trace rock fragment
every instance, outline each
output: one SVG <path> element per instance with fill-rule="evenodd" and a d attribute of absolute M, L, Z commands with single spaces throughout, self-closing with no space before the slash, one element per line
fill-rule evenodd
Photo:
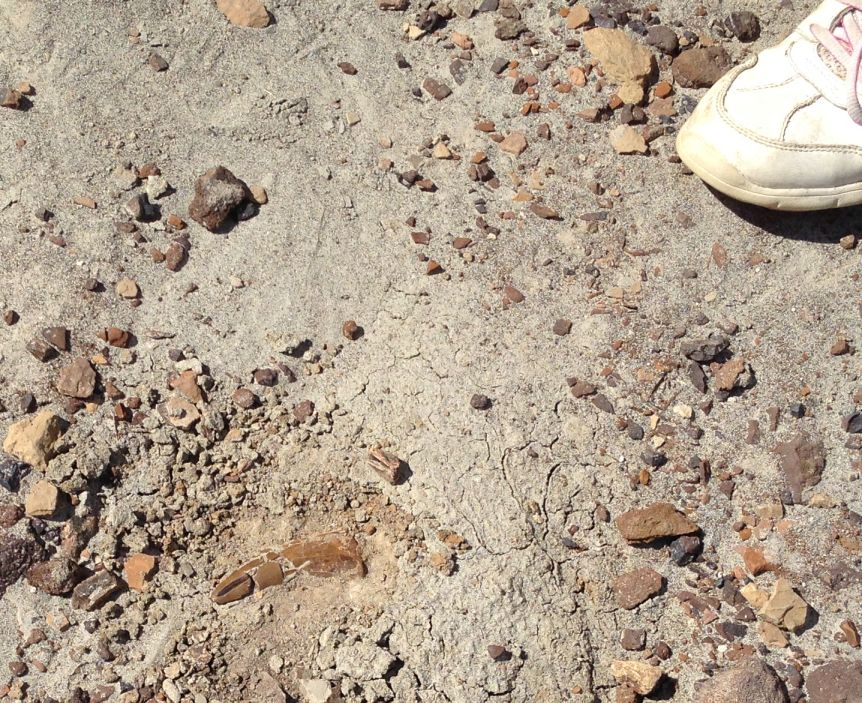
<path fill-rule="evenodd" d="M 641 133 L 627 125 L 620 125 L 612 130 L 609 136 L 611 144 L 616 152 L 623 155 L 638 154 L 644 154 L 648 152 L 648 147 Z"/>
<path fill-rule="evenodd" d="M 251 193 L 247 185 L 222 165 L 209 170 L 195 181 L 195 195 L 189 207 L 189 216 L 197 222 L 211 231 L 217 231 L 224 226 L 229 217 L 245 202 L 251 199 Z"/>
<path fill-rule="evenodd" d="M 731 68 L 732 62 L 730 57 L 723 47 L 717 46 L 688 49 L 677 56 L 672 65 L 673 76 L 678 84 L 686 88 L 709 88 L 715 83 Z"/>
<path fill-rule="evenodd" d="M 216 6 L 233 25 L 249 28 L 266 28 L 270 22 L 270 16 L 265 6 L 258 0 L 216 0 Z"/>
<path fill-rule="evenodd" d="M 760 36 L 761 30 L 759 19 L 752 11 L 741 11 L 733 12 L 725 19 L 725 25 L 730 32 L 742 42 L 751 42 L 756 40 Z"/>
<path fill-rule="evenodd" d="M 75 587 L 77 566 L 75 562 L 65 557 L 55 556 L 47 561 L 31 566 L 26 575 L 27 581 L 34 587 L 48 594 L 58 596 L 68 594 Z"/>
<path fill-rule="evenodd" d="M 719 672 L 700 687 L 697 692 L 697 703 L 788 703 L 788 696 L 785 686 L 772 667 L 759 659 L 754 659 L 736 668 Z"/>
<path fill-rule="evenodd" d="M 409 0 L 377 0 L 377 4 L 379 9 L 383 10 L 402 11 L 407 9 L 409 5 Z"/>
<path fill-rule="evenodd" d="M 665 538 L 694 534 L 700 531 L 698 526 L 668 503 L 656 503 L 644 508 L 627 511 L 616 518 L 615 523 L 623 537 L 630 543 L 643 543 Z"/>
<path fill-rule="evenodd" d="M 705 363 L 713 361 L 722 354 L 729 348 L 730 342 L 728 338 L 717 333 L 713 333 L 707 338 L 685 342 L 680 346 L 680 350 L 684 356 L 696 362 Z"/>
<path fill-rule="evenodd" d="M 423 83 L 423 88 L 434 98 L 439 101 L 443 100 L 451 95 L 452 91 L 447 85 L 434 79 L 429 77 Z"/>
<path fill-rule="evenodd" d="M 769 598 L 758 613 L 763 619 L 785 630 L 798 633 L 804 626 L 809 612 L 809 606 L 794 590 L 790 582 L 780 577 L 776 583 Z"/>
<path fill-rule="evenodd" d="M 614 660 L 611 664 L 611 673 L 620 684 L 628 684 L 638 695 L 647 695 L 654 690 L 663 676 L 662 668 L 640 661 Z"/>
<path fill-rule="evenodd" d="M 826 452 L 822 441 L 813 437 L 801 431 L 789 441 L 779 443 L 773 451 L 779 456 L 779 462 L 784 473 L 794 501 L 798 502 L 802 500 L 803 489 L 812 487 L 820 483 L 826 464 Z"/>
<path fill-rule="evenodd" d="M 520 132 L 512 132 L 500 142 L 499 146 L 502 151 L 517 156 L 524 152 L 528 145 L 526 136 Z"/>
<path fill-rule="evenodd" d="M 80 357 L 60 371 L 57 383 L 57 390 L 62 394 L 69 397 L 81 399 L 86 399 L 91 397 L 95 389 L 96 381 L 96 372 L 88 360 Z"/>
<path fill-rule="evenodd" d="M 155 557 L 148 554 L 136 553 L 130 555 L 125 559 L 123 570 L 125 580 L 130 589 L 137 591 L 143 591 L 147 583 L 155 573 L 157 568 L 157 561 Z"/>
<path fill-rule="evenodd" d="M 28 516 L 46 519 L 54 517 L 62 505 L 64 496 L 58 488 L 53 484 L 44 480 L 37 481 L 27 495 L 25 501 L 25 512 Z"/>
<path fill-rule="evenodd" d="M 55 445 L 64 431 L 64 424 L 60 417 L 49 411 L 43 411 L 34 417 L 17 422 L 10 427 L 3 445 L 3 450 L 19 460 L 36 468 L 44 470 L 49 462 L 55 455 Z"/>
<path fill-rule="evenodd" d="M 618 605 L 627 610 L 631 610 L 661 592 L 664 585 L 664 578 L 657 572 L 650 568 L 642 568 L 621 575 L 615 580 L 612 586 Z"/>
<path fill-rule="evenodd" d="M 643 101 L 646 81 L 652 72 L 654 65 L 653 55 L 647 47 L 637 43 L 623 30 L 615 29 L 595 28 L 584 33 L 584 43 L 589 52 L 599 61 L 608 77 L 620 85 L 618 95 L 625 104 L 637 104 Z"/>
<path fill-rule="evenodd" d="M 103 570 L 84 580 L 74 588 L 71 603 L 72 607 L 79 610 L 92 611 L 100 607 L 119 591 L 123 588 L 120 580 L 109 571 Z"/>
<path fill-rule="evenodd" d="M 815 669 L 808 675 L 806 685 L 810 703 L 856 703 L 862 694 L 862 661 L 836 660 L 827 663 Z"/>

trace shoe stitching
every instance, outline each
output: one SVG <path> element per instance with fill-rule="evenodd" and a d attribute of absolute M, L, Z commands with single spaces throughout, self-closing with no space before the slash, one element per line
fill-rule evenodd
<path fill-rule="evenodd" d="M 817 94 L 797 103 L 789 112 L 785 119 L 781 129 L 781 138 L 784 139 L 791 120 L 801 110 L 812 105 L 822 98 L 822 95 Z"/>
<path fill-rule="evenodd" d="M 817 145 L 789 144 L 760 135 L 741 125 L 731 118 L 725 104 L 726 97 L 735 79 L 744 72 L 754 67 L 757 63 L 758 56 L 754 56 L 747 62 L 735 68 L 725 78 L 726 82 L 722 87 L 716 101 L 716 108 L 719 115 L 727 125 L 756 143 L 784 151 L 808 153 L 833 153 L 850 154 L 862 156 L 862 148 L 842 145 Z"/>

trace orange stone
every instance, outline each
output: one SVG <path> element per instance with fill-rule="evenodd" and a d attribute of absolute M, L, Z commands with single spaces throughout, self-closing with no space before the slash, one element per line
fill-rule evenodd
<path fill-rule="evenodd" d="M 157 561 L 154 556 L 141 553 L 136 553 L 129 556 L 124 563 L 124 578 L 130 589 L 137 591 L 143 591 L 147 583 L 155 573 L 157 569 Z"/>

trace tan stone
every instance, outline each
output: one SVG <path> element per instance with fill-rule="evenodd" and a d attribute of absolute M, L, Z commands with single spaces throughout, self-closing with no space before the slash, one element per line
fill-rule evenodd
<path fill-rule="evenodd" d="M 589 23 L 591 19 L 591 15 L 589 9 L 583 5 L 576 5 L 570 9 L 569 13 L 566 19 L 566 26 L 570 29 L 577 29 L 582 27 Z"/>
<path fill-rule="evenodd" d="M 237 26 L 251 28 L 263 28 L 269 25 L 270 17 L 266 7 L 258 0 L 216 0 L 217 7 L 231 23 Z"/>
<path fill-rule="evenodd" d="M 54 516 L 60 506 L 62 493 L 58 488 L 48 481 L 40 480 L 32 487 L 25 500 L 25 512 L 29 517 L 48 518 Z"/>
<path fill-rule="evenodd" d="M 618 154 L 644 154 L 649 150 L 643 135 L 635 129 L 627 125 L 620 125 L 610 132 L 609 138 L 612 146 Z"/>
<path fill-rule="evenodd" d="M 754 608 L 760 610 L 765 604 L 770 596 L 759 588 L 753 583 L 749 583 L 740 588 L 740 592 L 749 604 Z"/>
<path fill-rule="evenodd" d="M 758 613 L 763 619 L 785 630 L 796 632 L 803 627 L 808 615 L 809 606 L 793 589 L 789 581 L 785 579 L 778 579 L 769 598 Z"/>
<path fill-rule="evenodd" d="M 129 278 L 123 278 L 118 281 L 115 288 L 118 295 L 127 299 L 133 299 L 138 297 L 140 293 L 139 287 L 135 281 Z"/>
<path fill-rule="evenodd" d="M 158 407 L 164 418 L 173 426 L 185 430 L 189 430 L 200 420 L 201 414 L 194 405 L 184 398 L 174 396 Z"/>
<path fill-rule="evenodd" d="M 3 444 L 3 451 L 36 468 L 44 470 L 49 462 L 55 455 L 55 445 L 64 431 L 63 422 L 60 417 L 49 411 L 43 411 L 31 419 L 25 419 L 11 425 Z"/>
<path fill-rule="evenodd" d="M 758 629 L 761 639 L 765 645 L 772 647 L 783 648 L 788 646 L 789 642 L 786 636 L 781 629 L 771 623 L 763 621 L 759 623 Z"/>
<path fill-rule="evenodd" d="M 524 152 L 528 145 L 526 137 L 522 132 L 513 132 L 505 138 L 499 144 L 501 150 L 517 156 Z"/>
<path fill-rule="evenodd" d="M 625 103 L 637 104 L 643 101 L 645 82 L 653 70 L 654 64 L 653 55 L 647 47 L 637 43 L 623 30 L 598 28 L 587 31 L 584 35 L 584 43 L 589 52 L 599 60 L 606 75 L 620 86 L 618 95 Z"/>
<path fill-rule="evenodd" d="M 262 205 L 267 204 L 268 200 L 268 194 L 266 190 L 263 186 L 258 185 L 250 186 L 250 191 L 253 199 L 256 204 Z"/>
<path fill-rule="evenodd" d="M 642 661 L 615 660 L 611 664 L 611 672 L 620 684 L 629 684 L 639 695 L 646 695 L 654 690 L 663 675 L 662 669 Z"/>

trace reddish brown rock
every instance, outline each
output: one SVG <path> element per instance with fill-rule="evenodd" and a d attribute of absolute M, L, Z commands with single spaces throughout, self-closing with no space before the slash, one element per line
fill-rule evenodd
<path fill-rule="evenodd" d="M 828 663 L 815 669 L 808 675 L 806 685 L 809 696 L 810 703 L 858 703 L 862 698 L 862 661 L 837 660 Z"/>
<path fill-rule="evenodd" d="M 211 231 L 217 231 L 223 226 L 234 211 L 244 202 L 251 199 L 251 193 L 247 185 L 222 165 L 209 170 L 195 181 L 195 195 L 189 207 L 189 216 L 197 222 Z"/>
<path fill-rule="evenodd" d="M 618 604 L 624 609 L 631 610 L 661 592 L 664 585 L 664 578 L 657 572 L 650 568 L 641 568 L 619 576 L 614 582 L 612 587 Z"/>
<path fill-rule="evenodd" d="M 642 543 L 664 538 L 699 533 L 699 527 L 669 503 L 656 503 L 645 508 L 631 510 L 622 514 L 616 518 L 615 523 L 623 537 L 628 541 L 634 543 Z"/>
<path fill-rule="evenodd" d="M 64 395 L 72 398 L 85 399 L 91 397 L 95 389 L 96 379 L 96 373 L 89 361 L 81 356 L 68 366 L 61 370 L 57 383 L 57 390 Z"/>

